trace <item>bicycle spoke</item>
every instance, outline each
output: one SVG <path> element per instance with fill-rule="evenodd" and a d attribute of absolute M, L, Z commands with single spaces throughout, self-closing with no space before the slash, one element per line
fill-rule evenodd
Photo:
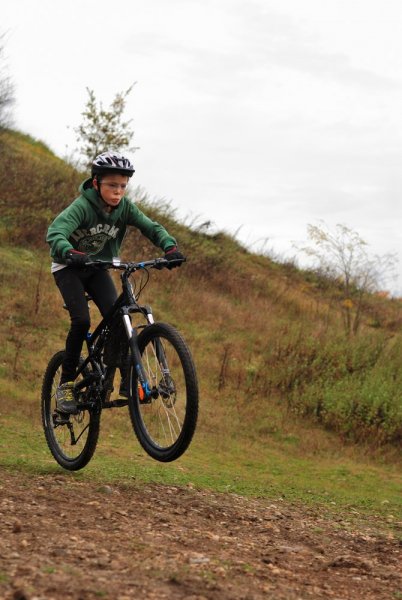
<path fill-rule="evenodd" d="M 143 420 L 148 432 L 156 443 L 162 447 L 172 445 L 178 438 L 182 429 L 185 410 L 185 404 L 177 392 L 177 385 L 172 387 L 172 379 L 170 371 L 170 364 L 179 362 L 174 360 L 175 350 L 168 341 L 158 338 L 153 340 L 147 346 L 143 354 L 143 363 L 147 374 L 148 380 L 159 393 L 158 398 L 153 398 L 149 404 L 143 406 L 142 411 Z"/>

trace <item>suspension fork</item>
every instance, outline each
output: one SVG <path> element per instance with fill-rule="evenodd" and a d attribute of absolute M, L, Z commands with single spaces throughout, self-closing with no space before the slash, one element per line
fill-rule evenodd
<path fill-rule="evenodd" d="M 170 374 L 169 366 L 168 365 L 165 352 L 160 338 L 155 338 L 152 342 L 158 362 L 160 366 L 162 374 L 165 376 Z M 151 307 L 149 306 L 144 306 L 143 311 L 146 316 L 149 326 L 155 322 L 154 319 Z"/>
<path fill-rule="evenodd" d="M 146 372 L 143 366 L 138 344 L 138 334 L 136 328 L 132 327 L 131 320 L 128 313 L 123 313 L 123 319 L 129 343 L 134 367 L 138 383 L 138 392 L 140 401 L 144 401 L 151 397 L 151 386 L 147 378 Z"/>
<path fill-rule="evenodd" d="M 159 338 L 157 338 L 152 342 L 154 347 L 157 359 L 161 367 L 161 369 L 164 374 L 169 373 L 169 368 L 167 362 L 165 353 L 161 342 Z M 151 307 L 146 305 L 144 308 L 144 312 L 146 315 L 147 320 L 149 324 L 154 324 L 154 319 Z"/>

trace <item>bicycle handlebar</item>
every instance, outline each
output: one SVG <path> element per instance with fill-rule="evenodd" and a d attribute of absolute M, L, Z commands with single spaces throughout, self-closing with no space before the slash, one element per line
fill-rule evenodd
<path fill-rule="evenodd" d="M 153 268 L 161 269 L 174 264 L 180 264 L 186 261 L 185 257 L 182 259 L 168 260 L 164 258 L 157 258 L 146 261 L 134 262 L 123 262 L 118 258 L 114 258 L 112 261 L 96 260 L 85 263 L 84 267 L 95 266 L 102 266 L 107 268 L 111 268 L 119 270 L 129 270 L 133 272 L 140 269 Z M 66 259 L 65 264 L 72 266 L 75 264 L 70 259 Z"/>

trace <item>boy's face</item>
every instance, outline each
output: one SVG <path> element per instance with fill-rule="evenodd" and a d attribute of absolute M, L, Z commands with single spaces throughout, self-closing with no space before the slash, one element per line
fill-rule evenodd
<path fill-rule="evenodd" d="M 119 174 L 109 174 L 102 177 L 100 185 L 96 179 L 93 180 L 93 186 L 101 195 L 106 204 L 111 207 L 117 207 L 125 193 L 128 185 L 129 177 Z"/>

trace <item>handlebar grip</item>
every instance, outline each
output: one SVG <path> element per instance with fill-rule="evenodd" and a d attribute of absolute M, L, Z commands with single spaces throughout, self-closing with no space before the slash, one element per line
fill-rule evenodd
<path fill-rule="evenodd" d="M 169 260 L 165 258 L 155 259 L 154 264 L 149 266 L 151 266 L 157 269 L 168 268 L 172 268 L 173 266 L 177 266 L 182 263 L 186 261 L 186 257 L 182 257 L 184 258 L 180 258 Z"/>

